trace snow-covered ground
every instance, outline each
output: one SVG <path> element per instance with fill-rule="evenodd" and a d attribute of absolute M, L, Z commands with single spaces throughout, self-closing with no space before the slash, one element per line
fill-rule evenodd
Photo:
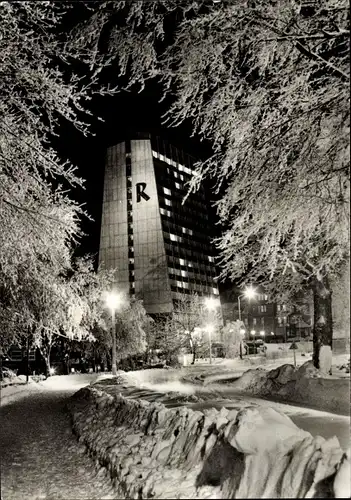
<path fill-rule="evenodd" d="M 117 498 L 110 481 L 100 469 L 96 469 L 93 460 L 85 453 L 86 449 L 78 443 L 76 438 L 72 433 L 70 418 L 66 410 L 66 403 L 73 392 L 95 380 L 92 376 L 80 375 L 82 376 L 53 377 L 40 384 L 33 383 L 21 388 L 12 386 L 5 389 L 17 390 L 10 401 L 1 408 L 0 442 L 1 458 L 1 491 L 3 500 L 42 499 L 78 499 L 85 500 Z M 29 397 L 23 397 L 23 393 Z"/>

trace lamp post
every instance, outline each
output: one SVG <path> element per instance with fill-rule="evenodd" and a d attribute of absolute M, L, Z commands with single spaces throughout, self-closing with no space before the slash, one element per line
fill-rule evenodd
<path fill-rule="evenodd" d="M 205 299 L 205 306 L 208 311 L 215 311 L 216 308 L 220 306 L 219 300 L 212 297 L 210 297 Z M 211 334 L 213 330 L 213 325 L 209 325 L 207 329 L 209 336 L 209 348 L 210 364 L 212 364 L 212 345 Z"/>
<path fill-rule="evenodd" d="M 239 334 L 240 332 L 240 337 L 239 352 L 239 356 L 242 361 L 243 357 L 243 338 L 246 332 L 244 328 L 241 328 Z"/>
<path fill-rule="evenodd" d="M 255 330 L 251 330 L 251 335 L 253 336 L 254 346 L 254 354 L 257 354 L 256 346 L 256 342 L 255 337 L 256 333 Z"/>
<path fill-rule="evenodd" d="M 116 329 L 116 309 L 120 306 L 122 302 L 121 295 L 113 291 L 106 294 L 106 304 L 109 309 L 111 313 L 112 333 L 112 374 L 115 375 L 117 374 L 117 360 Z"/>
<path fill-rule="evenodd" d="M 239 295 L 238 298 L 238 307 L 239 319 L 241 322 L 241 303 L 240 298 L 243 297 L 247 298 L 249 300 L 255 297 L 256 293 L 252 286 L 249 286 L 244 292 L 244 293 Z"/>

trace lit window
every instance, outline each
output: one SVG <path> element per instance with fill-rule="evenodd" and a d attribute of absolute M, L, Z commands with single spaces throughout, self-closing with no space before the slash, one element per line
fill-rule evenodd
<path fill-rule="evenodd" d="M 161 214 L 166 215 L 167 213 L 167 211 L 165 209 L 161 208 L 160 209 Z"/>
<path fill-rule="evenodd" d="M 167 188 L 164 187 L 163 190 L 165 194 L 170 195 L 171 195 L 171 191 Z"/>
<path fill-rule="evenodd" d="M 160 160 L 165 162 L 165 159 L 164 155 L 160 154 L 159 153 L 159 158 Z"/>
<path fill-rule="evenodd" d="M 189 289 L 189 283 L 184 282 L 183 284 L 183 288 Z"/>
<path fill-rule="evenodd" d="M 268 295 L 265 294 L 264 296 L 264 300 L 268 301 Z"/>
<path fill-rule="evenodd" d="M 181 271 L 181 276 L 184 277 L 188 277 L 188 272 L 186 271 Z"/>
<path fill-rule="evenodd" d="M 177 287 L 183 288 L 182 287 L 183 283 L 180 281 L 175 282 L 177 283 Z"/>
<path fill-rule="evenodd" d="M 180 164 L 178 164 L 178 169 L 179 171 L 183 171 L 184 169 L 184 167 Z"/>
<path fill-rule="evenodd" d="M 184 177 L 181 173 L 180 175 L 180 179 L 183 181 L 184 181 Z"/>
<path fill-rule="evenodd" d="M 214 258 L 210 256 L 208 256 L 208 260 L 213 263 L 214 262 Z"/>
<path fill-rule="evenodd" d="M 134 258 L 129 258 L 129 264 L 134 264 Z"/>
<path fill-rule="evenodd" d="M 286 311 L 287 309 L 286 304 L 283 304 L 282 307 L 282 311 Z"/>
<path fill-rule="evenodd" d="M 178 183 L 175 183 L 175 187 L 178 189 L 182 188 L 180 187 L 182 186 Z"/>
<path fill-rule="evenodd" d="M 261 313 L 262 312 L 266 312 L 267 310 L 267 309 L 266 305 L 261 305 L 260 308 Z"/>
<path fill-rule="evenodd" d="M 264 325 L 264 317 L 261 317 L 261 325 Z"/>
<path fill-rule="evenodd" d="M 257 325 L 255 324 L 257 323 L 256 318 L 253 318 L 253 325 Z"/>
<path fill-rule="evenodd" d="M 214 295 L 219 295 L 219 292 L 217 288 L 212 288 L 212 291 Z"/>
<path fill-rule="evenodd" d="M 157 152 L 153 151 L 152 152 L 153 156 L 157 158 L 159 157 L 159 154 Z"/>
<path fill-rule="evenodd" d="M 168 164 L 171 165 L 171 160 L 170 159 L 166 157 L 165 159 Z"/>
<path fill-rule="evenodd" d="M 165 198 L 165 202 L 166 206 L 172 206 L 172 202 L 170 200 L 166 199 Z"/>
<path fill-rule="evenodd" d="M 187 261 L 188 268 L 189 267 L 193 267 L 193 265 L 191 261 Z"/>
<path fill-rule="evenodd" d="M 172 172 L 174 173 L 174 177 L 177 178 L 178 178 L 178 173 L 176 172 Z"/>
<path fill-rule="evenodd" d="M 166 212 L 168 217 L 171 217 L 171 213 L 172 212 L 168 211 Z"/>
<path fill-rule="evenodd" d="M 178 237 L 175 235 L 170 233 L 170 237 L 171 241 L 178 241 Z"/>
<path fill-rule="evenodd" d="M 278 325 L 282 325 L 282 318 L 280 317 L 276 318 L 278 319 Z"/>
<path fill-rule="evenodd" d="M 281 307 L 278 303 L 277 308 L 278 313 L 281 309 Z"/>
<path fill-rule="evenodd" d="M 185 266 L 186 264 L 185 260 L 183 259 L 179 259 L 179 261 L 180 265 Z"/>

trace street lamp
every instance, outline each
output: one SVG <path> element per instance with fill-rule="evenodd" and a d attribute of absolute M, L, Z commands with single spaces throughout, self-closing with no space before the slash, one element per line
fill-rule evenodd
<path fill-rule="evenodd" d="M 219 300 L 212 297 L 207 297 L 204 302 L 205 306 L 208 311 L 215 311 L 217 307 L 221 306 L 220 305 Z M 210 364 L 212 364 L 212 348 L 211 333 L 212 333 L 214 329 L 213 325 L 209 325 L 207 329 L 209 336 L 209 348 Z"/>
<path fill-rule="evenodd" d="M 256 296 L 256 292 L 254 288 L 251 286 L 249 286 L 244 292 L 244 293 L 238 296 L 238 305 L 239 319 L 241 322 L 241 303 L 240 298 L 243 297 L 247 298 L 249 300 L 255 297 Z"/>
<path fill-rule="evenodd" d="M 240 332 L 239 330 L 240 336 L 239 353 L 240 360 L 241 359 L 243 359 L 243 337 L 245 336 L 246 330 L 244 328 L 240 328 Z"/>
<path fill-rule="evenodd" d="M 123 302 L 122 295 L 113 291 L 111 292 L 107 292 L 105 299 L 106 306 L 110 309 L 111 313 L 112 331 L 112 374 L 115 375 L 117 374 L 117 366 L 116 368 L 117 357 L 116 350 L 117 352 L 116 339 L 116 311 L 120 306 Z"/>

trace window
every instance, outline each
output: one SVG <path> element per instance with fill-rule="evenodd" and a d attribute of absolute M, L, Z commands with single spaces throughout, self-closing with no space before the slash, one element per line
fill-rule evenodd
<path fill-rule="evenodd" d="M 171 191 L 167 188 L 164 187 L 163 190 L 165 194 L 170 195 L 171 195 Z"/>
<path fill-rule="evenodd" d="M 179 262 L 181 266 L 185 266 L 186 265 L 186 261 L 183 259 L 179 259 Z"/>
<path fill-rule="evenodd" d="M 167 211 L 165 209 L 161 208 L 160 207 L 160 212 L 162 215 L 166 215 Z"/>
<path fill-rule="evenodd" d="M 133 264 L 134 266 L 134 258 L 129 258 L 129 264 Z"/>
<path fill-rule="evenodd" d="M 258 323 L 257 322 L 256 318 L 253 318 L 253 324 L 254 326 Z"/>
<path fill-rule="evenodd" d="M 259 310 L 262 312 L 267 312 L 267 306 L 265 305 L 261 305 L 260 307 L 259 305 Z"/>
<path fill-rule="evenodd" d="M 176 281 L 177 287 L 183 288 L 182 287 L 183 283 L 180 281 Z"/>
<path fill-rule="evenodd" d="M 178 237 L 176 235 L 170 234 L 170 237 L 171 241 L 178 241 Z"/>
<path fill-rule="evenodd" d="M 210 256 L 208 256 L 209 263 L 210 262 L 214 262 L 214 258 Z"/>
<path fill-rule="evenodd" d="M 264 300 L 267 301 L 268 301 L 268 295 L 266 294 L 264 294 Z"/>
<path fill-rule="evenodd" d="M 286 311 L 287 309 L 287 308 L 286 304 L 283 304 L 282 307 L 282 311 Z"/>
<path fill-rule="evenodd" d="M 244 324 L 247 325 L 248 325 L 248 318 L 244 318 Z"/>
<path fill-rule="evenodd" d="M 264 326 L 264 317 L 261 317 L 261 325 Z"/>
<path fill-rule="evenodd" d="M 172 202 L 170 200 L 166 199 L 165 200 L 165 205 L 168 206 L 172 206 Z"/>
<path fill-rule="evenodd" d="M 181 271 L 181 276 L 184 277 L 188 277 L 188 272 L 186 271 Z"/>
<path fill-rule="evenodd" d="M 217 288 L 212 288 L 212 291 L 214 295 L 219 295 L 219 292 Z"/>
<path fill-rule="evenodd" d="M 181 185 L 180 184 L 176 182 L 175 185 L 175 186 L 177 189 L 181 189 Z"/>
<path fill-rule="evenodd" d="M 278 304 L 277 307 L 277 311 L 280 312 L 281 308 L 280 304 Z"/>
<path fill-rule="evenodd" d="M 131 153 L 126 153 L 126 158 L 131 158 Z"/>

